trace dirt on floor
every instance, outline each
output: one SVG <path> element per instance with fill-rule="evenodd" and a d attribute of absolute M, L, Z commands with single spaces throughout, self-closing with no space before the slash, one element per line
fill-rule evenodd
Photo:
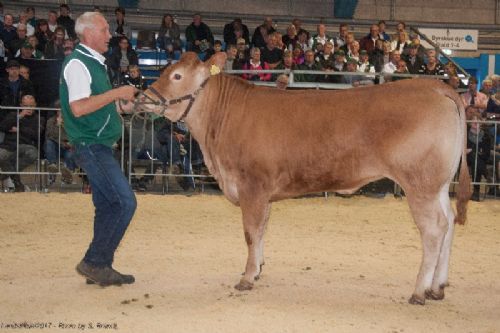
<path fill-rule="evenodd" d="M 104 288 L 87 284 L 74 270 L 91 240 L 93 208 L 89 194 L 0 194 L 0 332 L 40 331 L 51 332 L 302 332 L 500 332 L 500 201 L 469 202 L 468 224 L 456 228 L 451 260 L 450 283 L 444 301 L 428 301 L 425 306 L 410 305 L 407 301 L 413 290 L 421 257 L 420 239 L 405 200 L 356 197 L 347 199 L 335 197 L 294 199 L 273 204 L 270 223 L 266 235 L 266 261 L 261 278 L 252 291 L 240 292 L 233 289 L 244 269 L 246 253 L 239 208 L 232 206 L 223 196 L 213 195 L 176 196 L 138 195 L 138 210 L 115 258 L 115 268 L 126 273 L 133 273 L 137 281 L 132 285 Z"/>

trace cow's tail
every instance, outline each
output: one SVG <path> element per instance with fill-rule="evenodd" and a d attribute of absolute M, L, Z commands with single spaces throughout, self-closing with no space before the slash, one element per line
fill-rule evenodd
<path fill-rule="evenodd" d="M 456 192 L 456 205 L 457 213 L 454 222 L 461 225 L 465 224 L 467 212 L 467 204 L 471 196 L 471 190 L 470 188 L 471 180 L 468 169 L 467 162 L 467 129 L 465 108 L 457 93 L 447 94 L 448 97 L 454 101 L 457 107 L 460 120 L 460 125 L 462 129 L 462 147 L 461 160 L 459 170 L 459 180 Z"/>

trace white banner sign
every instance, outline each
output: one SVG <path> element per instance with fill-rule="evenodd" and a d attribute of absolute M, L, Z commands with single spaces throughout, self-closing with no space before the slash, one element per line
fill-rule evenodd
<path fill-rule="evenodd" d="M 460 50 L 477 50 L 478 46 L 478 30 L 447 29 L 441 29 L 419 28 L 419 31 L 424 34 L 433 42 L 443 49 Z M 422 45 L 427 48 L 433 48 L 430 44 L 426 42 L 422 39 Z"/>

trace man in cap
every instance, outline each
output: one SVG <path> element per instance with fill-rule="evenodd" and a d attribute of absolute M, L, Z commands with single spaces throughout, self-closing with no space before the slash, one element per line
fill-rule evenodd
<path fill-rule="evenodd" d="M 418 74 L 420 69 L 421 69 L 424 64 L 424 60 L 423 59 L 418 53 L 418 51 L 420 44 L 411 42 L 409 49 L 408 54 L 404 56 L 404 61 L 405 59 L 407 69 L 410 74 Z"/>
<path fill-rule="evenodd" d="M 33 46 L 27 41 L 25 41 L 21 47 L 19 54 L 17 57 L 17 58 L 22 59 L 34 59 L 33 50 Z"/>
<path fill-rule="evenodd" d="M 30 81 L 25 80 L 24 78 L 20 76 L 20 65 L 18 61 L 14 60 L 9 60 L 6 65 L 6 69 L 8 76 L 1 79 L 0 82 L 0 104 L 4 106 L 19 106 L 22 96 L 27 94 L 34 95 L 34 89 Z M 0 118 L 2 117 L 2 113 L 0 113 Z"/>

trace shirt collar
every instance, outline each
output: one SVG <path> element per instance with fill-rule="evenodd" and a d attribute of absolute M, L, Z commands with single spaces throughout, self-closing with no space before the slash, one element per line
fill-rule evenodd
<path fill-rule="evenodd" d="M 80 47 L 81 46 L 90 53 L 90 55 L 104 65 L 105 63 L 106 58 L 101 54 L 95 50 L 86 45 L 82 43 L 80 43 Z"/>

